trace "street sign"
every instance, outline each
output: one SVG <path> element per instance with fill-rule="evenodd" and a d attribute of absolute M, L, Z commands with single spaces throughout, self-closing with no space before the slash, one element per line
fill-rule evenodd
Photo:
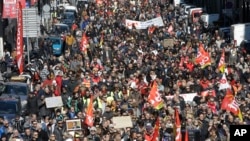
<path fill-rule="evenodd" d="M 23 9 L 23 37 L 38 37 L 38 36 L 40 33 L 40 19 L 38 15 L 38 12 L 36 8 L 27 8 Z"/>
<path fill-rule="evenodd" d="M 45 19 L 50 19 L 51 15 L 51 13 L 49 12 L 44 12 L 43 15 Z"/>
<path fill-rule="evenodd" d="M 43 11 L 45 12 L 49 12 L 50 10 L 50 6 L 47 4 L 46 3 L 43 7 Z"/>

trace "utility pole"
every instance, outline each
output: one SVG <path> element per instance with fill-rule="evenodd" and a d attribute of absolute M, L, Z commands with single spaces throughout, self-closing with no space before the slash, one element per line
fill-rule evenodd
<path fill-rule="evenodd" d="M 1 5 L 0 10 L 0 58 L 1 60 L 4 56 L 4 52 L 3 39 L 3 22 L 2 18 L 3 4 L 3 0 L 0 0 L 0 7 Z"/>

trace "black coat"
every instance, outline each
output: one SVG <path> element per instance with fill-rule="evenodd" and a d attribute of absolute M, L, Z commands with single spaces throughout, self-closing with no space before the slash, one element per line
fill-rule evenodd
<path fill-rule="evenodd" d="M 28 114 L 37 114 L 38 112 L 39 107 L 38 104 L 38 97 L 36 96 L 32 96 L 34 97 L 28 97 L 27 102 L 27 107 L 28 111 L 27 109 Z"/>
<path fill-rule="evenodd" d="M 43 130 L 42 130 L 38 132 L 38 137 L 41 138 L 41 141 L 48 141 L 49 139 L 47 132 Z"/>

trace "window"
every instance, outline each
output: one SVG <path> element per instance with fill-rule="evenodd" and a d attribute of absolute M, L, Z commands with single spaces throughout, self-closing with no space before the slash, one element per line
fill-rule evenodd
<path fill-rule="evenodd" d="M 0 106 L 1 104 L 0 109 L 0 114 L 16 114 L 18 110 L 18 106 L 16 102 L 6 102 L 2 101 L 1 103 L 0 101 Z"/>
<path fill-rule="evenodd" d="M 16 85 L 6 85 L 5 92 L 3 92 L 7 94 L 20 95 L 27 95 L 28 93 L 28 88 L 26 86 Z"/>

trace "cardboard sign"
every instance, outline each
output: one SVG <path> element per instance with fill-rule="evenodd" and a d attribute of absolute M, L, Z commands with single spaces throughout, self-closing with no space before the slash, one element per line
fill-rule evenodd
<path fill-rule="evenodd" d="M 121 116 L 119 117 L 113 117 L 113 122 L 114 128 L 119 129 L 120 128 L 133 127 L 132 121 L 130 116 Z"/>
<path fill-rule="evenodd" d="M 173 47 L 174 45 L 174 39 L 164 39 L 163 43 L 163 47 L 167 48 L 168 47 Z"/>
<path fill-rule="evenodd" d="M 54 108 L 63 106 L 63 104 L 61 96 L 56 96 L 58 97 L 53 97 L 45 98 L 46 107 L 49 108 Z"/>

